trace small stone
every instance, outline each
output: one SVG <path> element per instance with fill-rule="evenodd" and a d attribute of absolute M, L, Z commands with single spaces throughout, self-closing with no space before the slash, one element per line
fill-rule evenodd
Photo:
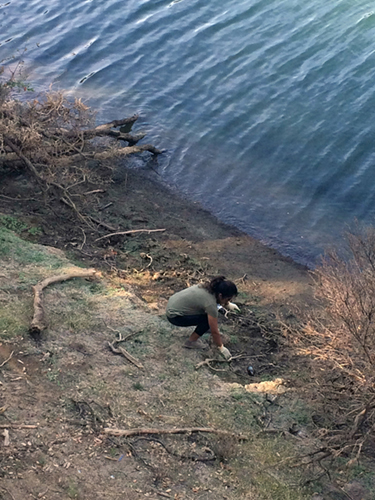
<path fill-rule="evenodd" d="M 247 372 L 250 376 L 254 376 L 255 372 L 254 373 L 254 369 L 250 364 L 247 368 Z"/>

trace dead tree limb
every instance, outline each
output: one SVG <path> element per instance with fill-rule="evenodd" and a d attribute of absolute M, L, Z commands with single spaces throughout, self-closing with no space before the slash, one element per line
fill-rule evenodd
<path fill-rule="evenodd" d="M 105 428 L 103 433 L 115 436 L 122 436 L 126 437 L 142 435 L 157 434 L 189 434 L 201 432 L 206 433 L 212 433 L 220 435 L 235 437 L 241 440 L 247 440 L 248 438 L 244 436 L 227 431 L 214 429 L 212 428 L 199 427 L 197 428 L 181 428 L 167 429 L 145 428 L 139 428 L 127 430 L 114 428 Z"/>
<path fill-rule="evenodd" d="M 45 287 L 58 282 L 62 282 L 74 278 L 84 278 L 97 276 L 100 274 L 94 269 L 86 269 L 84 270 L 75 270 L 68 274 L 59 275 L 50 277 L 38 283 L 37 285 L 33 286 L 34 296 L 34 314 L 29 331 L 32 334 L 40 334 L 47 326 L 45 320 L 42 299 L 42 293 Z"/>
<path fill-rule="evenodd" d="M 101 237 L 96 239 L 95 241 L 97 241 L 114 236 L 121 235 L 125 235 L 137 233 L 141 232 L 145 232 L 149 233 L 154 232 L 163 232 L 167 229 L 163 228 L 165 229 L 144 229 L 132 230 L 121 232 L 112 233 Z"/>

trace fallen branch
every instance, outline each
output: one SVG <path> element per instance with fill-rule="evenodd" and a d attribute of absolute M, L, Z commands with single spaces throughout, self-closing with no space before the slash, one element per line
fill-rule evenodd
<path fill-rule="evenodd" d="M 127 430 L 120 429 L 114 428 L 105 428 L 104 433 L 109 435 L 129 437 L 133 436 L 155 434 L 189 434 L 201 432 L 206 433 L 212 433 L 220 435 L 229 436 L 235 437 L 241 440 L 246 440 L 249 438 L 227 431 L 214 429 L 212 428 L 199 427 L 197 428 L 184 428 L 166 429 L 144 428 L 139 428 Z"/>
<path fill-rule="evenodd" d="M 114 343 L 112 343 L 108 342 L 108 344 L 113 353 L 118 354 L 120 354 L 137 367 L 137 368 L 142 369 L 144 368 L 142 364 L 140 363 L 131 355 L 123 348 L 119 346 L 115 348 Z"/>
<path fill-rule="evenodd" d="M 96 239 L 95 242 L 100 240 L 114 236 L 121 235 L 125 235 L 142 232 L 148 232 L 146 233 L 157 232 L 163 232 L 167 229 L 163 228 L 165 229 L 143 229 L 131 230 L 123 232 L 118 232 L 109 234 Z"/>
<path fill-rule="evenodd" d="M 45 288 L 50 285 L 58 282 L 62 282 L 74 278 L 84 278 L 97 276 L 98 272 L 94 269 L 87 269 L 85 270 L 76 270 L 68 274 L 53 276 L 44 280 L 33 286 L 34 296 L 34 314 L 29 331 L 32 334 L 38 334 L 47 327 L 44 316 L 44 312 L 42 302 L 42 293 Z"/>

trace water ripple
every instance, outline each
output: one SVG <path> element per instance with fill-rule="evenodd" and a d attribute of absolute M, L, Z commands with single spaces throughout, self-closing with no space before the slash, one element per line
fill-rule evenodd
<path fill-rule="evenodd" d="M 8 60 L 26 45 L 31 79 L 42 87 L 52 82 L 84 97 L 98 107 L 101 120 L 140 112 L 139 128 L 147 127 L 148 139 L 169 151 L 159 159 L 161 175 L 193 198 L 199 200 L 225 221 L 232 223 L 304 262 L 312 262 L 327 243 L 339 241 L 342 228 L 355 216 L 371 221 L 375 211 L 375 190 L 372 186 L 375 90 L 373 86 L 375 67 L 375 15 L 370 1 L 332 0 L 303 3 L 298 0 L 229 0 L 225 3 L 175 0 L 140 0 L 96 2 L 89 0 L 53 0 L 45 4 L 37 0 L 21 0 L 0 5 L 2 59 Z"/>

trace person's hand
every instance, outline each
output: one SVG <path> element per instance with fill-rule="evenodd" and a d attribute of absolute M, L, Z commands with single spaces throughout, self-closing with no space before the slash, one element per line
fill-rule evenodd
<path fill-rule="evenodd" d="M 230 352 L 226 347 L 222 345 L 223 346 L 218 347 L 219 351 L 226 360 L 229 360 L 232 356 Z"/>
<path fill-rule="evenodd" d="M 239 308 L 235 303 L 229 302 L 227 306 L 227 309 L 232 310 L 230 311 L 240 312 L 240 309 Z"/>

